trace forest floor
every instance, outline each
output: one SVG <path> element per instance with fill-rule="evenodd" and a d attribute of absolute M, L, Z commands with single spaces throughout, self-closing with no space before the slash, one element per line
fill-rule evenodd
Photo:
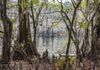
<path fill-rule="evenodd" d="M 63 69 L 60 67 L 55 64 L 57 63 L 51 62 L 53 63 L 45 62 L 41 62 L 35 61 L 31 63 L 23 61 L 13 61 L 8 65 L 4 65 L 6 66 L 2 65 L 4 64 L 0 65 L 0 70 L 63 70 L 65 69 Z M 100 70 L 100 62 L 96 62 L 95 63 L 93 62 L 89 62 L 91 61 L 84 60 L 83 62 L 79 64 L 80 63 L 76 64 L 74 62 L 74 64 L 66 66 L 66 69 L 65 70 Z"/>

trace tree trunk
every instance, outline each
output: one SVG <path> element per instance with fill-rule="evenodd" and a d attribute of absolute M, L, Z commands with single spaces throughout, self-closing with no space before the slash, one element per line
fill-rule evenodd
<path fill-rule="evenodd" d="M 99 5 L 96 17 L 96 39 L 100 38 L 100 5 Z"/>
<path fill-rule="evenodd" d="M 6 0 L 3 0 L 1 1 L 2 3 L 1 9 L 2 8 L 0 15 L 1 13 L 1 18 L 3 23 L 4 31 L 3 42 L 2 53 L 2 57 L 3 63 L 8 63 L 10 60 L 10 56 L 11 42 L 12 28 L 12 23 L 8 17 L 7 17 L 6 4 Z"/>
<path fill-rule="evenodd" d="M 19 12 L 19 34 L 18 34 L 18 38 L 17 38 L 18 43 L 20 45 L 21 48 L 25 49 L 25 52 L 26 54 L 23 55 L 21 55 L 22 57 L 19 56 L 19 58 L 21 58 L 22 60 L 24 60 L 24 57 L 23 56 L 25 56 L 27 54 L 27 56 L 30 56 L 31 58 L 32 54 L 34 54 L 32 52 L 31 46 L 32 46 L 31 31 L 30 31 L 29 12 L 27 12 L 27 10 L 24 7 L 22 8 L 22 0 L 18 0 L 18 9 L 19 11 L 18 12 Z M 24 53 L 22 49 L 18 49 L 22 51 L 18 53 Z M 17 53 L 14 54 L 17 55 Z M 23 44 L 23 46 L 21 44 Z M 17 45 L 16 47 L 18 47 Z M 17 58 L 15 59 L 16 60 Z M 15 57 L 17 57 L 15 56 Z"/>
<path fill-rule="evenodd" d="M 36 40 L 37 28 L 38 21 L 35 21 L 39 19 L 35 19 L 33 9 L 33 3 L 31 1 L 31 10 L 33 23 L 33 27 L 34 33 L 32 45 L 33 54 L 36 56 L 40 56 L 37 50 L 36 45 Z"/>
<path fill-rule="evenodd" d="M 35 56 L 39 56 L 39 54 L 36 47 L 36 30 L 37 32 L 35 25 L 34 27 L 34 34 L 33 43 L 33 47 L 32 45 L 33 49 L 33 53 Z"/>

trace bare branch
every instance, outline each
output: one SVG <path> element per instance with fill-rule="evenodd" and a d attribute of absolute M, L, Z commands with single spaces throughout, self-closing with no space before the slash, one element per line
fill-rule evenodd
<path fill-rule="evenodd" d="M 44 5 L 44 4 L 43 2 L 40 8 L 39 7 L 39 12 L 38 12 L 36 17 L 37 21 L 38 24 L 39 15 L 40 15 Z M 38 25 L 37 23 L 36 26 Z"/>
<path fill-rule="evenodd" d="M 73 0 L 71 0 L 73 6 L 75 9 L 75 1 Z"/>

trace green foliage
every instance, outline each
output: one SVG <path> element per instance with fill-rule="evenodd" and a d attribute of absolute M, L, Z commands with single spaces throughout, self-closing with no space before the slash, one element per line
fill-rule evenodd
<path fill-rule="evenodd" d="M 56 10 L 60 11 L 61 9 L 61 4 L 60 3 L 48 3 L 48 7 L 54 10 L 54 11 L 58 11 Z M 65 10 L 69 11 L 72 10 L 72 6 L 69 4 L 70 5 L 66 5 L 62 4 L 63 6 L 63 11 L 67 11 Z"/>
<path fill-rule="evenodd" d="M 23 10 L 26 9 L 28 9 L 30 7 L 30 3 L 25 1 L 26 0 L 22 0 L 22 2 L 21 6 Z"/>
<path fill-rule="evenodd" d="M 84 16 L 82 12 L 79 12 L 79 16 L 82 17 Z"/>
<path fill-rule="evenodd" d="M 17 6 L 17 4 L 10 3 L 8 4 L 7 5 L 8 10 L 9 8 L 13 8 Z"/>
<path fill-rule="evenodd" d="M 60 57 L 60 58 L 56 60 L 56 66 L 60 67 L 61 68 L 62 68 L 64 63 L 65 63 L 65 57 Z M 67 64 L 68 63 L 72 64 L 75 63 L 76 57 L 74 56 L 69 56 L 67 60 Z"/>
<path fill-rule="evenodd" d="M 4 34 L 0 32 L 0 37 L 3 37 Z M 0 27 L 0 31 L 4 30 L 3 29 L 3 27 Z"/>
<path fill-rule="evenodd" d="M 53 23 L 56 24 L 52 27 L 59 29 L 61 27 L 61 23 L 55 22 L 57 23 Z"/>
<path fill-rule="evenodd" d="M 88 23 L 86 22 L 84 22 L 80 24 L 80 28 L 85 29 L 89 28 L 88 27 Z"/>
<path fill-rule="evenodd" d="M 13 19 L 9 19 L 14 23 L 16 22 L 16 19 L 14 17 Z"/>
<path fill-rule="evenodd" d="M 4 34 L 2 33 L 0 33 L 0 37 L 3 37 Z"/>
<path fill-rule="evenodd" d="M 85 9 L 87 6 L 87 0 L 82 0 L 81 7 Z"/>
<path fill-rule="evenodd" d="M 76 57 L 73 56 L 69 56 L 67 61 L 69 62 L 67 63 L 73 64 L 75 62 L 76 58 Z"/>
<path fill-rule="evenodd" d="M 48 7 L 54 10 L 55 11 L 62 9 L 61 8 L 60 4 L 50 3 L 48 3 Z"/>
<path fill-rule="evenodd" d="M 13 24 L 13 30 L 16 30 L 17 28 L 15 24 Z"/>
<path fill-rule="evenodd" d="M 72 11 L 73 7 L 72 4 L 68 3 L 67 4 L 63 4 L 63 11 L 67 11 L 68 12 Z"/>
<path fill-rule="evenodd" d="M 34 4 L 38 4 L 39 2 L 39 0 L 32 0 L 33 5 Z"/>
<path fill-rule="evenodd" d="M 56 66 L 60 67 L 61 68 L 62 68 L 64 63 L 65 63 L 65 58 L 59 58 L 61 59 L 57 59 L 56 62 Z"/>

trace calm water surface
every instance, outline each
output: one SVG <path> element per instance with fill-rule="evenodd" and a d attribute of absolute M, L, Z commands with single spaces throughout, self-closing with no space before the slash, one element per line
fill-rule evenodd
<path fill-rule="evenodd" d="M 47 49 L 49 53 L 50 56 L 53 54 L 57 56 L 60 54 L 65 54 L 66 49 L 67 45 L 67 38 L 63 37 L 58 38 L 54 37 L 56 38 L 44 38 L 40 37 L 38 38 L 37 39 L 37 46 L 38 52 L 42 55 L 43 52 Z M 69 52 L 70 52 L 71 55 L 75 54 L 75 48 L 73 46 L 75 45 L 72 45 Z"/>

